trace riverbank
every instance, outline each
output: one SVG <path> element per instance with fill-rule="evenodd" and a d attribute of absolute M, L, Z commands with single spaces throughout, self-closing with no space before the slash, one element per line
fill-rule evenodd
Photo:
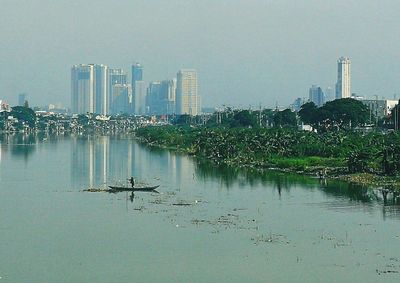
<path fill-rule="evenodd" d="M 349 182 L 377 187 L 382 186 L 392 186 L 400 189 L 400 182 L 396 176 L 400 167 L 397 157 L 400 139 L 397 134 L 384 135 L 379 133 L 365 134 L 350 132 L 337 132 L 320 135 L 312 132 L 299 131 L 294 129 L 259 129 L 237 128 L 189 128 L 169 126 L 167 127 L 151 127 L 141 128 L 136 131 L 136 135 L 139 140 L 147 145 L 171 149 L 204 159 L 209 160 L 215 164 L 244 168 L 252 168 L 262 170 L 276 170 L 326 178 L 332 178 L 344 180 Z"/>

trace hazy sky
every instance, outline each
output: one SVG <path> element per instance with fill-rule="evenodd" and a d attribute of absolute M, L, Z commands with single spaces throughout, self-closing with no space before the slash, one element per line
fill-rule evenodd
<path fill-rule="evenodd" d="M 307 97 L 310 85 L 317 84 L 324 88 L 335 85 L 338 56 L 349 56 L 352 62 L 352 92 L 367 96 L 377 95 L 393 98 L 393 93 L 400 93 L 400 0 L 235 0 L 61 0 L 0 0 L 0 97 L 16 105 L 18 93 L 27 92 L 31 106 L 59 102 L 70 105 L 70 69 L 73 64 L 86 63 L 102 63 L 112 67 L 120 67 L 128 71 L 135 60 L 144 64 L 144 75 L 147 82 L 175 77 L 177 70 L 181 68 L 197 68 L 199 78 L 199 91 L 203 98 L 203 106 L 215 106 L 224 104 L 247 107 L 261 104 L 265 106 L 288 105 L 297 97 Z"/>

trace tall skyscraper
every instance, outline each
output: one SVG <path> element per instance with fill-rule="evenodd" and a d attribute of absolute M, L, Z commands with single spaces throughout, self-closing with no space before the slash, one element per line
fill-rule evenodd
<path fill-rule="evenodd" d="M 109 110 L 108 81 L 108 67 L 104 65 L 90 64 L 82 64 L 78 65 L 74 65 L 71 70 L 71 107 L 72 113 L 80 114 L 91 113 L 95 113 L 107 115 Z"/>
<path fill-rule="evenodd" d="M 114 84 L 113 86 L 112 95 L 113 93 L 112 100 L 112 114 L 125 113 L 131 113 L 132 96 L 132 92 L 131 85 L 129 84 Z"/>
<path fill-rule="evenodd" d="M 134 85 L 134 82 L 137 81 L 142 81 L 143 79 L 143 67 L 140 63 L 136 63 L 132 65 L 132 85 Z"/>
<path fill-rule="evenodd" d="M 311 85 L 313 86 L 309 89 L 309 100 L 319 107 L 323 105 L 325 102 L 325 97 L 324 93 L 321 88 L 315 85 Z"/>
<path fill-rule="evenodd" d="M 158 81 L 154 81 L 149 83 L 149 85 L 147 89 L 147 101 L 146 103 L 148 107 L 150 116 L 151 115 L 157 115 L 161 114 L 162 110 L 161 89 L 161 83 Z"/>
<path fill-rule="evenodd" d="M 132 84 L 133 100 L 133 104 L 134 114 L 141 115 L 145 115 L 147 111 L 146 110 L 146 88 L 145 84 L 143 80 L 143 67 L 140 63 L 136 63 L 132 65 Z"/>
<path fill-rule="evenodd" d="M 74 65 L 71 70 L 71 109 L 72 113 L 77 114 L 94 113 L 94 65 L 79 64 L 81 65 Z"/>
<path fill-rule="evenodd" d="M 325 96 L 325 102 L 331 101 L 335 99 L 334 91 L 332 87 L 328 86 L 325 90 L 324 92 Z"/>
<path fill-rule="evenodd" d="M 27 95 L 26 93 L 22 93 L 18 95 L 18 105 L 20 106 L 24 106 L 25 102 L 26 100 L 27 102 Z"/>
<path fill-rule="evenodd" d="M 170 80 L 165 80 L 161 82 L 160 91 L 160 96 L 161 98 L 164 102 L 163 114 L 174 114 L 176 111 L 176 89 L 177 81 L 175 77 L 174 79 Z"/>
<path fill-rule="evenodd" d="M 201 114 L 201 98 L 198 94 L 198 86 L 197 71 L 193 69 L 183 69 L 178 72 L 177 77 L 176 100 L 176 110 L 177 114 L 182 115 L 182 114 L 197 115 Z"/>
<path fill-rule="evenodd" d="M 171 80 L 166 80 L 159 82 L 151 82 L 147 90 L 147 103 L 149 111 L 149 114 L 154 115 L 162 115 L 171 114 L 175 113 L 176 83 L 176 78 Z"/>
<path fill-rule="evenodd" d="M 104 65 L 94 65 L 94 73 L 95 71 L 94 82 L 95 86 L 94 90 L 95 98 L 95 106 L 94 113 L 105 115 L 109 114 L 109 107 L 110 109 L 109 100 L 109 93 L 108 82 L 109 84 L 108 75 L 108 67 Z"/>
<path fill-rule="evenodd" d="M 110 112 L 114 113 L 120 113 L 120 111 L 124 111 L 126 110 L 121 110 L 119 106 L 113 104 L 115 101 L 116 97 L 120 97 L 120 93 L 116 94 L 114 92 L 115 88 L 113 87 L 116 85 L 124 85 L 128 86 L 127 83 L 127 75 L 124 71 L 123 69 L 111 69 L 110 67 L 108 76 L 109 80 L 108 86 L 109 88 L 109 104 Z M 130 89 L 129 93 L 130 97 L 129 96 L 130 101 L 132 100 L 131 95 L 132 97 L 132 92 Z M 119 86 L 118 88 L 117 87 L 118 91 L 120 90 Z M 126 112 L 123 113 L 129 113 L 130 111 Z M 131 85 L 129 83 L 129 89 Z"/>
<path fill-rule="evenodd" d="M 341 57 L 338 60 L 338 74 L 336 86 L 336 99 L 346 98 L 350 98 L 351 96 L 351 78 L 350 67 L 351 63 L 349 58 Z"/>
<path fill-rule="evenodd" d="M 134 114 L 139 115 L 144 115 L 147 113 L 146 106 L 146 86 L 144 81 L 135 81 L 134 89 L 133 100 Z"/>

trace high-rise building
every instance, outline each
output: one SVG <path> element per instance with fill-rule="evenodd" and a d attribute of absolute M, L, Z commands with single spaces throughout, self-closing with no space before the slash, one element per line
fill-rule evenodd
<path fill-rule="evenodd" d="M 118 68 L 110 68 L 109 71 L 109 77 L 110 85 L 117 84 L 127 84 L 127 76 L 126 72 L 122 69 Z"/>
<path fill-rule="evenodd" d="M 132 65 L 132 82 L 133 104 L 133 113 L 137 115 L 144 115 L 147 113 L 146 108 L 146 88 L 145 84 L 143 80 L 143 67 L 140 63 L 136 63 Z"/>
<path fill-rule="evenodd" d="M 163 101 L 164 101 L 163 105 L 163 109 L 161 114 L 174 114 L 176 111 L 176 89 L 177 81 L 175 78 L 170 80 L 165 80 L 161 82 L 160 91 L 160 96 Z"/>
<path fill-rule="evenodd" d="M 156 115 L 162 115 L 171 114 L 175 113 L 175 109 L 176 85 L 176 78 L 171 80 L 166 80 L 159 82 L 151 82 L 147 90 L 147 103 L 149 111 L 149 114 Z"/>
<path fill-rule="evenodd" d="M 130 84 L 114 84 L 113 86 L 112 95 L 113 93 L 112 100 L 112 114 L 125 113 L 131 113 L 132 97 L 132 89 Z"/>
<path fill-rule="evenodd" d="M 119 113 L 120 111 L 119 106 L 115 106 L 113 105 L 116 96 L 117 98 L 120 94 L 115 95 L 113 91 L 114 91 L 114 86 L 117 85 L 127 85 L 127 75 L 124 71 L 123 69 L 112 69 L 110 68 L 108 73 L 109 84 L 108 82 L 109 92 L 109 99 L 110 103 L 109 104 L 110 112 L 115 113 Z M 132 95 L 131 91 L 130 90 L 130 95 Z M 117 89 L 120 90 L 119 86 Z M 129 113 L 130 111 L 126 112 Z M 131 86 L 130 83 L 129 86 Z M 131 96 L 130 99 L 131 101 Z"/>
<path fill-rule="evenodd" d="M 161 83 L 158 81 L 154 81 L 149 83 L 149 85 L 147 89 L 147 100 L 146 104 L 149 110 L 148 114 L 153 115 L 157 115 L 161 114 L 162 110 L 161 89 Z"/>
<path fill-rule="evenodd" d="M 176 111 L 178 115 L 186 114 L 193 115 L 193 116 L 201 114 L 201 99 L 198 93 L 198 86 L 197 71 L 193 69 L 185 69 L 179 71 L 177 75 L 176 100 Z"/>
<path fill-rule="evenodd" d="M 94 79 L 95 88 L 94 86 L 95 102 L 95 106 L 94 113 L 105 115 L 109 114 L 109 107 L 110 109 L 109 100 L 109 93 L 108 82 L 109 84 L 108 75 L 108 67 L 104 65 L 94 65 L 94 70 L 95 74 Z"/>
<path fill-rule="evenodd" d="M 324 93 L 321 88 L 315 85 L 311 85 L 313 86 L 309 89 L 309 101 L 313 102 L 316 106 L 320 107 L 321 106 L 325 103 L 325 97 Z"/>
<path fill-rule="evenodd" d="M 324 92 L 325 96 L 325 102 L 331 101 L 335 99 L 335 97 L 334 92 L 332 87 L 328 86 L 325 90 Z"/>
<path fill-rule="evenodd" d="M 147 113 L 146 104 L 146 86 L 144 81 L 135 81 L 135 84 L 133 88 L 133 93 L 134 91 L 133 98 L 133 104 L 134 114 L 139 115 L 144 115 Z"/>
<path fill-rule="evenodd" d="M 142 81 L 143 79 L 143 67 L 140 63 L 136 63 L 132 65 L 132 85 L 134 85 L 134 82 L 137 81 Z"/>
<path fill-rule="evenodd" d="M 78 65 L 74 65 L 71 70 L 71 111 L 76 114 L 95 113 L 107 115 L 109 110 L 108 81 L 108 67 L 104 65 L 90 64 L 82 64 Z"/>
<path fill-rule="evenodd" d="M 20 106 L 24 106 L 25 102 L 26 100 L 27 102 L 27 95 L 26 93 L 22 93 L 18 95 L 18 105 Z"/>
<path fill-rule="evenodd" d="M 338 60 L 338 74 L 336 86 L 336 99 L 346 98 L 350 98 L 351 96 L 351 78 L 350 67 L 351 63 L 349 58 L 341 57 Z"/>
<path fill-rule="evenodd" d="M 71 109 L 72 113 L 81 114 L 90 113 L 94 113 L 94 65 L 79 64 L 81 65 L 74 65 L 71 70 Z"/>

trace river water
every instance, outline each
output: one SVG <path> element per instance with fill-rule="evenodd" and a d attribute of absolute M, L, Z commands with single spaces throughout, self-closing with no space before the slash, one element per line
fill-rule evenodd
<path fill-rule="evenodd" d="M 0 282 L 292 282 L 400 282 L 400 206 L 391 198 L 384 202 L 379 191 L 338 182 L 275 172 L 261 174 L 256 172 L 220 168 L 198 162 L 192 158 L 164 150 L 155 150 L 139 144 L 128 136 L 46 136 L 2 135 L 0 142 Z M 137 192 L 132 198 L 128 193 L 84 192 L 89 188 L 106 188 L 106 184 L 124 183 L 128 176 L 135 176 L 138 183 L 160 184 L 159 193 Z"/>

